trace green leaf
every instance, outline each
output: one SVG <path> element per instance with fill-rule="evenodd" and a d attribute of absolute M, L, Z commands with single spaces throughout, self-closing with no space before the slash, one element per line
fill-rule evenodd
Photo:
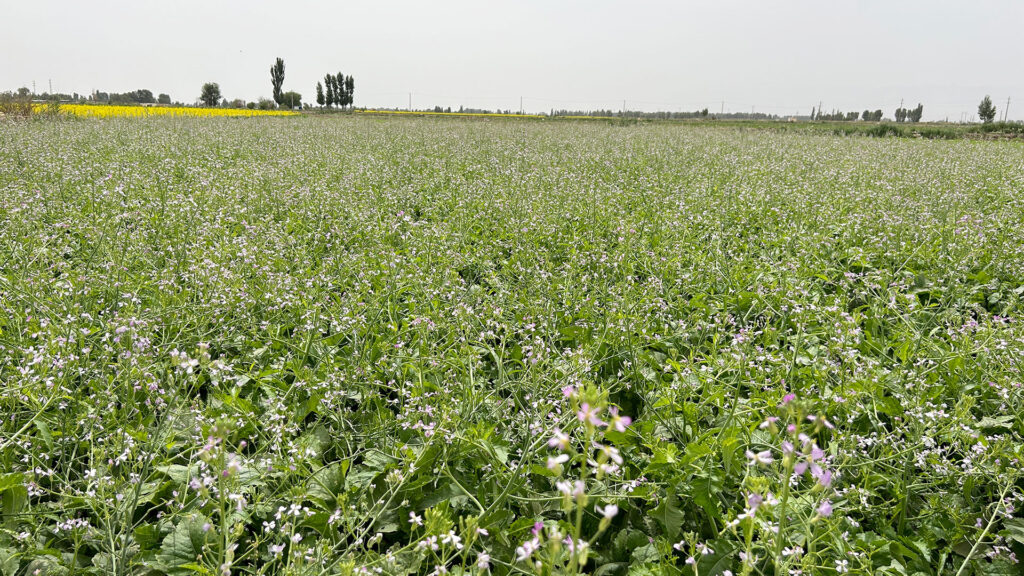
<path fill-rule="evenodd" d="M 657 562 L 660 558 L 660 554 L 653 543 L 647 543 L 647 544 L 633 550 L 631 557 L 632 562 L 637 564 L 652 563 Z"/>
<path fill-rule="evenodd" d="M 722 520 L 722 515 L 719 509 L 717 498 L 714 496 L 720 487 L 721 481 L 716 482 L 715 478 L 709 474 L 702 474 L 694 477 L 692 496 L 693 501 L 700 506 L 707 513 L 709 517 L 718 520 Z"/>
<path fill-rule="evenodd" d="M 161 568 L 170 574 L 192 574 L 197 571 L 205 572 L 201 565 L 203 558 L 203 547 L 215 541 L 211 532 L 203 529 L 208 520 L 202 516 L 195 516 L 178 522 L 173 532 L 164 538 L 156 558 Z"/>
<path fill-rule="evenodd" d="M 727 570 L 731 569 L 736 562 L 736 553 L 739 548 L 737 543 L 719 539 L 707 543 L 714 553 L 701 556 L 698 565 L 697 564 L 699 576 L 720 576 Z"/>
<path fill-rule="evenodd" d="M 143 550 L 156 549 L 161 542 L 160 532 L 156 525 L 152 524 L 142 524 L 135 528 L 133 532 L 135 541 Z"/>
<path fill-rule="evenodd" d="M 1004 530 L 1002 531 L 1002 535 L 1019 543 L 1024 545 L 1024 519 L 1018 518 L 1013 518 L 1003 522 Z"/>
<path fill-rule="evenodd" d="M 629 562 L 611 562 L 600 565 L 594 572 L 594 576 L 610 576 L 614 574 L 619 574 L 629 567 Z"/>
<path fill-rule="evenodd" d="M 0 575 L 5 576 L 15 576 L 18 570 L 19 565 L 18 556 L 15 551 L 5 548 L 0 548 Z"/>
<path fill-rule="evenodd" d="M 23 485 L 24 479 L 24 475 L 21 473 L 10 473 L 6 474 L 0 475 L 0 493 L 10 488 Z"/>
<path fill-rule="evenodd" d="M 1010 415 L 1002 416 L 993 417 L 987 416 L 981 419 L 978 423 L 978 427 L 984 429 L 1009 429 L 1012 427 L 1014 420 L 1014 416 Z"/>
<path fill-rule="evenodd" d="M 333 505 L 338 495 L 344 492 L 345 482 L 345 468 L 341 462 L 335 462 L 311 476 L 308 480 L 307 487 L 307 493 L 310 499 L 326 505 Z"/>
<path fill-rule="evenodd" d="M 53 451 L 53 443 L 52 434 L 47 424 L 41 420 L 37 419 L 32 421 L 37 429 L 40 437 L 44 442 L 48 450 Z"/>
<path fill-rule="evenodd" d="M 652 517 L 660 524 L 664 532 L 670 540 L 675 540 L 679 533 L 684 516 L 678 506 L 678 500 L 674 492 L 671 489 L 662 500 L 658 507 L 651 512 Z"/>
<path fill-rule="evenodd" d="M 24 509 L 28 501 L 28 494 L 27 489 L 23 486 L 13 486 L 3 491 L 0 495 L 1 511 L 9 526 L 13 526 L 17 521 L 16 515 L 20 514 Z"/>

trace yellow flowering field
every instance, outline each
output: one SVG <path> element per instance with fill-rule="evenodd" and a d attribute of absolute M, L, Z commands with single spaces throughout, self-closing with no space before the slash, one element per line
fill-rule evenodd
<path fill-rule="evenodd" d="M 78 104 L 61 104 L 59 108 L 60 113 L 69 114 L 81 117 L 92 117 L 96 118 L 117 117 L 181 116 L 198 117 L 236 117 L 259 116 L 285 116 L 296 115 L 298 112 L 281 110 L 258 110 L 227 108 L 203 108 L 160 106 L 129 106 Z M 38 113 L 47 111 L 49 104 L 33 104 L 33 112 Z"/>

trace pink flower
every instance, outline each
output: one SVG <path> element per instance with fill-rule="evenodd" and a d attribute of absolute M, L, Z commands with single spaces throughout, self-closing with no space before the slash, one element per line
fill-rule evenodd
<path fill-rule="evenodd" d="M 532 554 L 540 548 L 540 541 L 535 537 L 532 539 L 525 542 L 520 546 L 516 548 L 516 561 L 518 562 L 526 560 L 532 556 Z"/>
<path fill-rule="evenodd" d="M 556 428 L 553 433 L 553 437 L 548 440 L 548 446 L 552 448 L 556 448 L 563 451 L 568 450 L 570 446 L 570 439 L 567 434 Z"/>
<path fill-rule="evenodd" d="M 833 423 L 831 423 L 823 416 L 808 415 L 806 420 L 813 422 L 818 427 L 824 426 L 829 429 L 834 429 Z"/>
<path fill-rule="evenodd" d="M 787 405 L 792 402 L 796 398 L 795 394 L 791 393 L 789 393 L 784 396 L 781 403 L 783 406 Z"/>
<path fill-rule="evenodd" d="M 554 457 L 548 457 L 546 467 L 550 470 L 554 471 L 558 469 L 563 464 L 568 461 L 569 457 L 567 454 L 561 454 Z"/>
<path fill-rule="evenodd" d="M 756 493 L 750 493 L 747 497 L 747 504 L 748 508 L 752 511 L 756 511 L 760 506 L 763 502 L 763 497 Z"/>
<path fill-rule="evenodd" d="M 588 423 L 594 426 L 601 426 L 606 424 L 598 418 L 599 408 L 593 408 L 587 403 L 583 403 L 577 414 L 577 416 L 580 422 Z"/>
<path fill-rule="evenodd" d="M 831 515 L 833 510 L 832 505 L 830 501 L 826 499 L 818 506 L 817 510 L 817 514 L 822 517 L 827 517 Z"/>
<path fill-rule="evenodd" d="M 628 426 L 632 423 L 632 419 L 628 416 L 619 416 L 619 411 L 618 407 L 613 406 L 608 409 L 611 417 L 609 426 L 615 430 L 620 432 L 624 432 Z"/>
<path fill-rule="evenodd" d="M 755 453 L 746 449 L 745 454 L 749 461 L 750 459 L 749 465 L 770 465 L 774 460 L 770 450 L 766 450 Z"/>

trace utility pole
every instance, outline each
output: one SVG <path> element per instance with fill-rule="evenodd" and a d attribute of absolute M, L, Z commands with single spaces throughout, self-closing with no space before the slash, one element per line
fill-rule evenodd
<path fill-rule="evenodd" d="M 817 115 L 820 117 L 822 113 L 822 102 L 820 99 L 817 111 Z M 814 120 L 814 118 L 811 119 Z"/>
<path fill-rule="evenodd" d="M 410 91 L 409 95 L 409 99 L 408 110 L 411 111 L 412 111 L 412 94 Z"/>
<path fill-rule="evenodd" d="M 623 117 L 625 115 L 626 107 L 626 101 L 624 98 L 622 106 L 622 113 Z"/>
<path fill-rule="evenodd" d="M 524 114 L 523 113 L 523 98 L 521 95 L 520 100 L 520 115 Z"/>
<path fill-rule="evenodd" d="M 32 82 L 32 93 L 33 97 L 35 97 L 36 91 L 36 82 L 34 79 Z"/>
<path fill-rule="evenodd" d="M 1004 109 L 1004 115 L 1003 120 L 1004 122 L 1008 121 L 1008 113 L 1010 102 L 1010 97 L 1008 96 L 1006 105 Z"/>
<path fill-rule="evenodd" d="M 49 85 L 49 93 L 51 96 L 52 97 L 53 92 L 52 83 L 52 79 L 48 79 Z"/>
<path fill-rule="evenodd" d="M 724 100 L 721 101 L 720 110 L 720 116 L 723 115 L 724 115 Z"/>

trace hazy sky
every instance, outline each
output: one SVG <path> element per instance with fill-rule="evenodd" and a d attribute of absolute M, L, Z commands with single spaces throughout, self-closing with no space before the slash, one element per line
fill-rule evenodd
<path fill-rule="evenodd" d="M 407 107 L 411 91 L 414 107 L 440 106 L 518 109 L 521 96 L 526 110 L 622 108 L 650 110 L 721 109 L 777 113 L 807 113 L 822 100 L 825 109 L 857 110 L 882 108 L 889 118 L 902 99 L 909 108 L 923 102 L 926 119 L 959 119 L 963 111 L 974 115 L 980 97 L 990 93 L 1001 117 L 1009 95 L 1011 119 L 1024 119 L 1024 0 L 677 1 L 539 0 L 513 2 L 380 0 L 355 2 L 173 0 L 161 1 L 0 0 L 0 91 L 33 84 L 42 93 L 52 79 L 54 91 L 88 93 L 95 89 L 120 92 L 140 88 L 169 93 L 174 100 L 194 102 L 204 81 L 217 81 L 225 97 L 251 100 L 270 95 L 269 67 L 278 55 L 286 60 L 286 87 L 313 101 L 316 81 L 329 71 L 354 75 L 357 106 Z"/>

